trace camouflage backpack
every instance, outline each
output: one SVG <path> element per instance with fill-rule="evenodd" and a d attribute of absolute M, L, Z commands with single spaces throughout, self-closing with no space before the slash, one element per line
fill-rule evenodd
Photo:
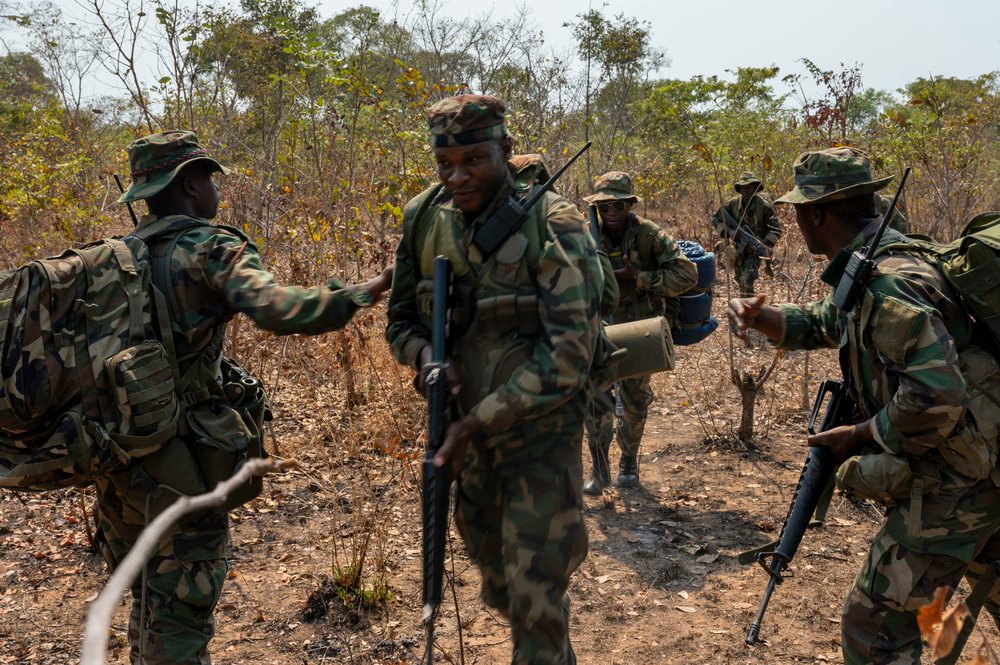
<path fill-rule="evenodd" d="M 938 243 L 926 236 L 914 235 L 908 236 L 906 242 L 888 244 L 880 248 L 876 256 L 894 252 L 913 253 L 928 261 L 939 270 L 947 282 L 959 295 L 968 312 L 989 336 L 994 352 L 1000 351 L 1000 212 L 994 211 L 978 215 L 968 222 L 955 240 L 946 244 Z"/>
<path fill-rule="evenodd" d="M 181 413 L 175 371 L 173 344 L 164 295 L 152 286 L 150 254 L 146 242 L 132 235 L 121 239 L 105 239 L 0 274 L 0 487 L 36 491 L 83 485 L 161 448 L 177 431 Z"/>

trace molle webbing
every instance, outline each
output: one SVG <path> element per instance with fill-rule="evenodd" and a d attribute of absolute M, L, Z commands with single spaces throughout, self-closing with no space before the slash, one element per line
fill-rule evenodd
<path fill-rule="evenodd" d="M 538 298 L 535 294 L 526 295 L 506 294 L 481 299 L 477 301 L 476 311 L 477 315 L 476 325 L 481 334 L 499 336 L 516 330 L 519 335 L 530 337 L 541 333 L 541 321 L 538 310 Z"/>

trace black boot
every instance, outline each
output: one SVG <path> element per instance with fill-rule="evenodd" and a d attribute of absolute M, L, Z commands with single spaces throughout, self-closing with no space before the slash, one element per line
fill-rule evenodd
<path fill-rule="evenodd" d="M 623 455 L 620 462 L 619 473 L 617 484 L 618 488 L 632 488 L 640 486 L 639 479 L 638 462 L 636 456 L 625 456 Z"/>
<path fill-rule="evenodd" d="M 608 456 L 610 446 L 610 442 L 606 445 L 589 445 L 592 458 L 592 476 L 584 483 L 583 492 L 590 496 L 600 496 L 605 488 L 610 484 L 610 472 Z"/>

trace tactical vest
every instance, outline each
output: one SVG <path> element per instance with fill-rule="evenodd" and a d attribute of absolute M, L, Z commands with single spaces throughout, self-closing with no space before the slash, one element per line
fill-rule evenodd
<path fill-rule="evenodd" d="M 473 227 L 464 228 L 461 210 L 439 204 L 442 186 L 438 185 L 423 193 L 412 222 L 404 219 L 404 226 L 412 231 L 411 243 L 419 266 L 420 278 L 416 286 L 417 305 L 422 322 L 430 328 L 432 306 L 434 257 L 442 255 L 449 259 L 453 272 L 451 328 L 449 338 L 451 357 L 457 361 L 462 387 L 459 397 L 460 408 L 466 412 L 508 380 L 515 370 L 528 360 L 542 331 L 538 308 L 536 285 L 539 257 L 547 236 L 548 201 L 552 194 L 545 194 L 530 211 L 523 225 L 484 261 L 477 247 L 471 243 Z M 517 174 L 514 185 L 514 195 L 523 199 L 530 195 L 536 182 L 534 170 Z"/>

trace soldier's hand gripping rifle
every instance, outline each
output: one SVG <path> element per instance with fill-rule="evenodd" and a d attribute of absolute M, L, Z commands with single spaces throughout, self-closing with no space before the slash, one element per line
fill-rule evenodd
<path fill-rule="evenodd" d="M 794 556 L 813 515 L 827 491 L 837 466 L 832 451 L 824 446 L 817 446 L 809 449 L 783 528 L 776 543 L 754 554 L 754 560 L 761 565 L 770 577 L 756 616 L 747 634 L 746 644 L 751 645 L 757 642 L 763 618 L 774 589 L 785 577 L 785 572 Z M 814 434 L 852 423 L 854 404 L 843 381 L 824 380 L 821 385 L 810 416 L 808 432 Z M 818 430 L 816 423 L 825 401 L 828 405 Z"/>
<path fill-rule="evenodd" d="M 771 251 L 759 238 L 746 228 L 746 225 L 741 223 L 723 206 L 720 210 L 723 214 L 725 226 L 724 233 L 735 242 L 737 251 L 741 252 L 748 246 L 752 248 L 760 257 L 767 257 L 771 255 Z"/>
<path fill-rule="evenodd" d="M 434 262 L 434 276 L 432 316 L 431 362 L 423 367 L 428 403 L 428 442 L 422 471 L 423 543 L 423 622 L 427 635 L 425 663 L 433 663 L 434 626 L 438 607 L 442 598 L 445 544 L 448 525 L 451 476 L 451 464 L 447 463 L 438 468 L 433 465 L 434 457 L 444 441 L 449 422 L 447 342 L 451 272 L 448 259 L 439 255 Z"/>

